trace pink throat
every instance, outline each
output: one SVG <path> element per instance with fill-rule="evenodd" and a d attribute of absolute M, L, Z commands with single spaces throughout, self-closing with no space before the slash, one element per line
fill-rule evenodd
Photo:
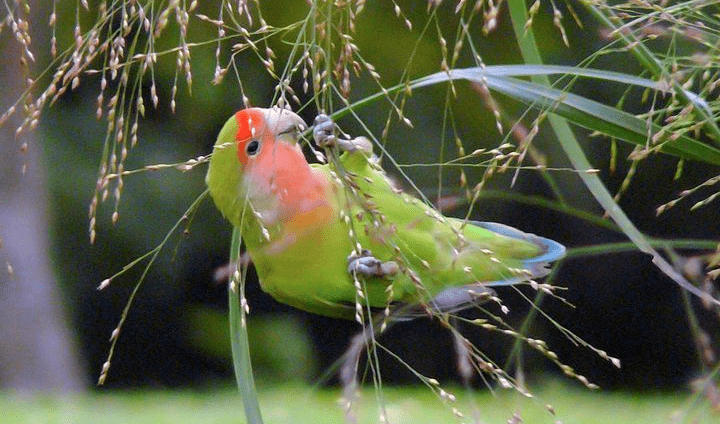
<path fill-rule="evenodd" d="M 283 142 L 266 143 L 264 150 L 254 162 L 249 165 L 246 174 L 249 178 L 248 191 L 254 193 L 268 201 L 265 206 L 271 209 L 273 213 L 266 214 L 268 219 L 273 216 L 273 220 L 286 221 L 299 214 L 304 214 L 309 212 L 320 205 L 327 205 L 325 198 L 329 193 L 327 192 L 328 182 L 324 176 L 311 168 L 301 152 L 296 148 Z M 262 214 L 269 211 L 258 211 Z M 255 197 L 251 194 L 251 199 Z"/>

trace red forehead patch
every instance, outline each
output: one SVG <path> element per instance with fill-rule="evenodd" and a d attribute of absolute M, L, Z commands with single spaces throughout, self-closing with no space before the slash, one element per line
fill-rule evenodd
<path fill-rule="evenodd" d="M 245 150 L 245 146 L 248 142 L 261 136 L 261 134 L 264 124 L 264 116 L 261 110 L 256 108 L 251 108 L 238 111 L 235 115 L 235 118 L 238 125 L 238 131 L 236 135 L 237 149 L 238 158 L 242 164 L 247 164 L 247 155 Z"/>
<path fill-rule="evenodd" d="M 262 111 L 255 108 L 239 110 L 235 116 L 238 126 L 238 131 L 236 135 L 236 140 L 239 142 L 245 141 L 259 135 L 259 132 L 263 124 L 264 117 Z"/>

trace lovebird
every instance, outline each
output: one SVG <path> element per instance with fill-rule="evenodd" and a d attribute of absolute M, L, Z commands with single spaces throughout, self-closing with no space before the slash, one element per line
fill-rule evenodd
<path fill-rule="evenodd" d="M 515 284 L 548 275 L 548 264 L 564 256 L 565 248 L 557 242 L 496 223 L 470 221 L 443 216 L 431 206 L 397 188 L 382 169 L 367 137 L 345 139 L 335 136 L 337 128 L 329 116 L 319 115 L 312 134 L 316 143 L 332 152 L 328 163 L 308 163 L 301 149 L 301 134 L 308 128 L 302 118 L 288 110 L 275 107 L 242 109 L 227 120 L 219 134 L 210 159 L 206 182 L 215 204 L 225 218 L 240 231 L 247 251 L 256 269 L 262 289 L 280 302 L 320 315 L 356 319 L 360 308 L 385 309 L 401 305 L 415 305 L 426 310 L 459 310 L 486 294 L 491 286 Z"/>

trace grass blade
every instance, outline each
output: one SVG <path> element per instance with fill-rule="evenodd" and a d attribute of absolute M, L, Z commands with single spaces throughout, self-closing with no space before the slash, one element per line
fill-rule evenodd
<path fill-rule="evenodd" d="M 241 295 L 244 291 L 244 272 L 242 278 L 239 272 L 235 272 L 231 277 L 228 292 L 229 296 L 229 320 L 233 363 L 237 384 L 241 395 L 248 424 L 262 424 L 263 422 L 258 401 L 257 391 L 255 386 L 249 348 L 249 342 L 247 328 L 246 311 L 241 306 Z M 231 264 L 239 264 L 241 238 L 239 228 L 235 227 L 233 231 L 231 249 Z"/>
<path fill-rule="evenodd" d="M 414 82 L 411 88 L 416 88 L 456 79 L 462 79 L 487 85 L 491 89 L 537 108 L 546 109 L 582 127 L 641 146 L 646 146 L 677 157 L 708 163 L 714 165 L 720 165 L 720 149 L 684 135 L 677 134 L 669 135 L 655 145 L 651 143 L 652 136 L 660 132 L 662 127 L 614 107 L 608 106 L 590 99 L 551 87 L 542 83 L 532 82 L 519 79 L 513 76 L 528 75 L 547 79 L 547 75 L 562 73 L 596 78 L 660 90 L 657 84 L 650 80 L 616 72 L 549 65 L 504 65 L 461 69 L 433 74 Z"/>

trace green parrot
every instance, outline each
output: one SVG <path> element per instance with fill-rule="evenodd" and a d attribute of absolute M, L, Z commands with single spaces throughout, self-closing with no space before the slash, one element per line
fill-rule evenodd
<path fill-rule="evenodd" d="M 370 141 L 364 137 L 348 140 L 335 137 L 335 123 L 322 114 L 315 120 L 314 137 L 317 144 L 341 153 L 327 164 L 308 164 L 299 145 L 300 134 L 308 128 L 302 118 L 291 111 L 279 108 L 249 108 L 238 112 L 228 120 L 220 132 L 211 157 L 206 182 L 217 207 L 233 226 L 239 228 L 248 253 L 257 271 L 262 289 L 279 301 L 310 312 L 328 316 L 358 319 L 357 308 L 384 308 L 404 304 L 439 310 L 459 309 L 475 301 L 492 286 L 514 284 L 547 275 L 549 263 L 564 256 L 565 249 L 561 244 L 496 223 L 474 222 L 443 216 L 430 206 L 396 188 L 379 165 Z"/>

